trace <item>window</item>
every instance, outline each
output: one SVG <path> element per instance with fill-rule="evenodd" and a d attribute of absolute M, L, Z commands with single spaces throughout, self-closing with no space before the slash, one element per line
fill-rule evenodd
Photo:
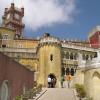
<path fill-rule="evenodd" d="M 18 48 L 23 48 L 23 46 L 24 45 L 20 44 L 19 43 Z"/>
<path fill-rule="evenodd" d="M 78 56 L 78 54 L 76 52 L 74 55 L 74 60 L 77 60 Z"/>
<path fill-rule="evenodd" d="M 2 44 L 2 47 L 5 48 L 6 46 L 6 44 Z"/>
<path fill-rule="evenodd" d="M 86 54 L 86 60 L 90 59 L 89 58 L 88 54 L 87 56 Z"/>
<path fill-rule="evenodd" d="M 8 34 L 4 34 L 3 37 L 4 40 L 8 39 Z"/>
<path fill-rule="evenodd" d="M 66 59 L 69 59 L 69 52 L 67 52 L 66 55 Z"/>
<path fill-rule="evenodd" d="M 71 75 L 74 76 L 74 70 L 75 69 L 71 68 Z"/>
<path fill-rule="evenodd" d="M 73 53 L 70 54 L 70 59 L 73 59 Z"/>
<path fill-rule="evenodd" d="M 82 55 L 83 60 L 86 60 L 85 54 Z"/>
<path fill-rule="evenodd" d="M 70 69 L 68 68 L 66 68 L 66 75 L 69 75 L 70 71 Z"/>
<path fill-rule="evenodd" d="M 51 53 L 50 58 L 50 60 L 53 61 L 53 55 Z"/>

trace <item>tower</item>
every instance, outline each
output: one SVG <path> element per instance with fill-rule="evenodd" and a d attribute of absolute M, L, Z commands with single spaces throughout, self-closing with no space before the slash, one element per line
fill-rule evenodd
<path fill-rule="evenodd" d="M 11 3 L 11 4 L 10 8 L 5 8 L 5 11 L 3 16 L 2 17 L 3 23 L 2 21 L 2 26 L 5 27 L 12 29 L 14 29 L 16 31 L 15 38 L 21 38 L 22 36 L 23 29 L 25 25 L 22 23 L 22 19 L 24 15 L 24 8 L 18 9 L 20 8 L 15 7 L 14 3 Z"/>
<path fill-rule="evenodd" d="M 48 81 L 47 83 L 48 76 L 52 75 L 52 76 L 56 78 L 56 87 L 60 87 L 61 73 L 61 44 L 59 39 L 52 36 L 49 35 L 51 34 L 46 33 L 40 40 L 39 46 L 38 48 L 39 64 L 39 74 L 38 83 L 42 84 L 42 85 L 47 87 L 48 85 Z"/>
<path fill-rule="evenodd" d="M 100 26 L 97 26 L 92 30 L 93 31 L 89 33 L 89 39 L 91 47 L 96 48 L 100 48 Z"/>

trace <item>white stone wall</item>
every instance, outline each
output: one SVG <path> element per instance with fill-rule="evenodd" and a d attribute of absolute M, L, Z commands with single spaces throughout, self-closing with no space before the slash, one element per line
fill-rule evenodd
<path fill-rule="evenodd" d="M 93 100 L 100 100 L 100 51 L 98 51 L 97 54 L 97 58 L 95 58 L 91 61 L 88 61 L 86 64 L 86 66 L 84 72 L 84 83 L 86 90 L 88 96 L 93 98 Z"/>

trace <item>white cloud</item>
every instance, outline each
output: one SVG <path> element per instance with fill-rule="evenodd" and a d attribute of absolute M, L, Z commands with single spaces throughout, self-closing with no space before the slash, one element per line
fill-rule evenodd
<path fill-rule="evenodd" d="M 71 23 L 73 19 L 73 15 L 76 10 L 75 6 L 76 8 L 75 0 L 63 0 L 64 2 L 65 3 L 61 3 L 60 0 L 14 0 L 14 1 L 16 5 L 16 6 L 20 6 L 21 4 L 23 5 L 25 9 L 25 13 L 24 20 L 26 27 L 29 27 L 35 31 L 36 30 L 42 27 L 48 27 L 57 23 L 67 23 L 67 24 Z M 0 0 L 0 18 L 2 15 L 4 10 L 2 10 L 6 7 L 10 6 L 10 4 L 12 0 Z"/>

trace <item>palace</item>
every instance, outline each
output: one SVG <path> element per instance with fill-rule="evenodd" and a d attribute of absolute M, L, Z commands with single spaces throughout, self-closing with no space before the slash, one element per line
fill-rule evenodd
<path fill-rule="evenodd" d="M 35 75 L 34 78 L 37 83 L 37 84 L 41 84 L 46 87 L 48 86 L 48 82 L 47 81 L 49 76 L 56 79 L 56 82 L 55 87 L 61 87 L 61 77 L 64 77 L 70 73 L 73 76 L 72 81 L 72 87 L 75 83 L 84 84 L 87 90 L 87 94 L 95 99 L 92 100 L 100 100 L 100 94 L 99 96 L 100 90 L 100 49 L 99 51 L 100 43 L 100 26 L 96 26 L 89 34 L 89 37 L 87 41 L 69 40 L 61 40 L 61 39 L 54 36 L 52 36 L 48 33 L 43 34 L 42 38 L 36 39 L 27 39 L 22 36 L 24 36 L 23 31 L 25 26 L 23 23 L 24 12 L 24 8 L 19 8 L 15 7 L 14 3 L 11 3 L 11 5 L 9 8 L 5 8 L 5 11 L 3 16 L 2 17 L 2 24 L 0 28 L 0 52 L 2 52 L 13 59 L 17 62 L 23 65 L 33 71 L 35 71 Z"/>

